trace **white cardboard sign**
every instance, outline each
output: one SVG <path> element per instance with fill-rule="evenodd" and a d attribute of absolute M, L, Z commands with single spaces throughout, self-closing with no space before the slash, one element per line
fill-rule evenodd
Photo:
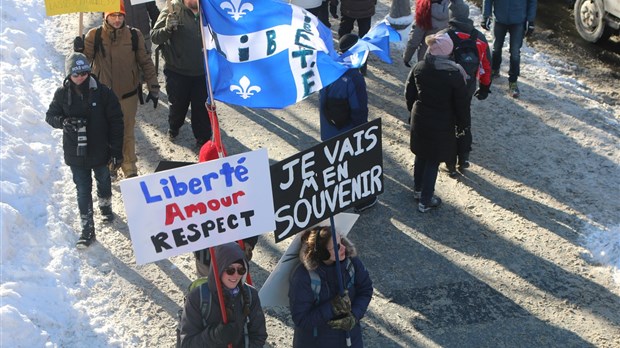
<path fill-rule="evenodd" d="M 258 150 L 124 180 L 120 184 L 128 222 L 129 229 L 137 264 L 142 264 L 250 237 L 275 230 L 272 192 L 267 149 Z"/>

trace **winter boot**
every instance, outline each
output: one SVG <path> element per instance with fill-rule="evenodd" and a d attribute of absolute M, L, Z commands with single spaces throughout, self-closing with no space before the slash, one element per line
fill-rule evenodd
<path fill-rule="evenodd" d="M 111 197 L 106 198 L 102 198 L 100 197 L 98 202 L 99 206 L 100 212 L 103 218 L 103 222 L 107 223 L 111 223 L 114 219 L 114 215 L 112 210 L 112 206 Z"/>
<path fill-rule="evenodd" d="M 469 156 L 469 152 L 461 154 L 460 153 L 458 160 L 458 168 L 460 172 L 464 172 L 464 170 L 470 167 Z"/>
<path fill-rule="evenodd" d="M 445 165 L 444 169 L 448 174 L 451 178 L 456 178 L 458 175 L 456 168 L 456 163 L 450 163 L 446 162 Z"/>
<path fill-rule="evenodd" d="M 94 222 L 92 213 L 89 214 L 81 215 L 82 232 L 80 237 L 76 244 L 76 249 L 84 249 L 88 247 L 95 241 L 95 237 Z"/>

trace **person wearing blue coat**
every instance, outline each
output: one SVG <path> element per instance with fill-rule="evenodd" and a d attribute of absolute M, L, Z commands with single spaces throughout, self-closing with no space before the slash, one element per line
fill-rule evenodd
<path fill-rule="evenodd" d="M 368 271 L 358 257 L 355 246 L 347 239 L 338 235 L 336 249 L 333 245 L 331 227 L 320 226 L 304 232 L 301 237 L 302 243 L 300 254 L 301 263 L 293 272 L 290 279 L 289 298 L 291 313 L 294 325 L 293 348 L 305 348 L 328 347 L 332 348 L 347 347 L 346 339 L 347 331 L 351 339 L 351 348 L 363 347 L 362 331 L 360 320 L 364 317 L 373 294 L 373 287 Z M 311 272 L 320 279 L 320 289 L 317 297 L 311 283 Z M 344 296 L 340 296 L 337 276 L 341 276 L 346 291 Z M 336 273 L 335 254 L 338 254 L 340 262 L 340 274 Z"/>
<path fill-rule="evenodd" d="M 356 127 L 368 122 L 368 100 L 367 89 L 364 77 L 358 68 L 351 68 L 331 84 L 321 89 L 319 93 L 320 113 L 320 126 L 321 140 L 324 141 L 347 132 Z M 342 53 L 353 47 L 359 39 L 357 35 L 353 34 L 345 34 L 339 41 L 339 51 Z M 354 210 L 357 214 L 374 206 L 378 200 L 375 195 L 371 195 L 356 203 Z"/>
<path fill-rule="evenodd" d="M 517 83 L 518 76 L 520 75 L 520 49 L 522 45 L 524 37 L 532 34 L 534 30 L 534 21 L 536 16 L 537 4 L 537 0 L 483 0 L 483 19 L 480 27 L 486 30 L 490 30 L 491 24 L 491 13 L 493 12 L 495 20 L 494 21 L 493 31 L 495 39 L 493 46 L 491 68 L 493 77 L 498 77 L 502 58 L 501 54 L 507 32 L 510 34 L 510 45 L 509 91 L 514 98 L 519 98 L 520 92 Z"/>

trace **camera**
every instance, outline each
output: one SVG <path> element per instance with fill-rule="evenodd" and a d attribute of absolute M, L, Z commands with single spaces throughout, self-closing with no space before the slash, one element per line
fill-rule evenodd
<path fill-rule="evenodd" d="M 85 119 L 77 119 L 76 123 L 77 133 L 77 156 L 87 156 L 87 134 L 86 125 L 87 123 Z"/>

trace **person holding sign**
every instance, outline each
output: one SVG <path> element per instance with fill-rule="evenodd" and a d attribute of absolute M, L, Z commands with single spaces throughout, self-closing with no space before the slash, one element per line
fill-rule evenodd
<path fill-rule="evenodd" d="M 299 256 L 301 263 L 292 273 L 290 278 L 289 299 L 291 314 L 295 325 L 294 329 L 293 348 L 336 347 L 344 347 L 347 334 L 351 337 L 351 347 L 363 347 L 362 333 L 360 323 L 367 310 L 373 294 L 373 287 L 369 274 L 362 262 L 357 256 L 356 248 L 347 238 L 336 235 L 337 245 L 333 244 L 331 228 L 326 226 L 319 226 L 302 232 Z M 343 297 L 339 294 L 338 279 L 335 277 L 342 277 L 345 292 Z M 340 274 L 336 272 L 336 255 L 340 261 Z"/>
<path fill-rule="evenodd" d="M 159 88 L 156 71 L 151 56 L 147 53 L 143 34 L 137 29 L 127 26 L 125 22 L 125 11 L 123 2 L 119 0 L 119 11 L 104 12 L 104 20 L 102 26 L 89 30 L 84 39 L 77 37 L 74 41 L 74 51 L 84 53 L 92 63 L 93 73 L 105 84 L 111 87 L 120 102 L 123 113 L 124 127 L 125 132 L 124 136 L 123 153 L 124 161 L 121 168 L 126 178 L 138 176 L 137 161 L 135 149 L 135 119 L 139 100 L 138 93 L 142 94 L 141 70 L 147 83 L 149 92 L 145 102 L 152 101 L 154 109 L 158 106 Z"/>
<path fill-rule="evenodd" d="M 198 250 L 193 252 L 195 257 L 196 271 L 198 277 L 207 277 L 210 270 L 210 256 L 209 247 L 204 249 Z M 244 245 L 244 250 L 245 258 L 247 262 L 251 261 L 253 255 L 253 251 L 258 241 L 258 236 L 254 236 L 249 238 L 243 239 Z"/>
<path fill-rule="evenodd" d="M 198 4 L 198 0 L 169 0 L 170 5 L 162 10 L 151 32 L 152 43 L 160 46 L 165 63 L 163 72 L 165 76 L 169 107 L 168 121 L 169 125 L 168 134 L 170 140 L 174 140 L 179 134 L 180 128 L 184 125 L 187 112 L 191 104 L 191 125 L 196 144 L 199 148 L 212 137 L 212 129 L 205 103 L 207 99 L 207 88 L 201 29 Z"/>
<path fill-rule="evenodd" d="M 211 267 L 207 283 L 201 286 L 208 286 L 208 293 L 210 300 L 202 299 L 205 293 L 200 286 L 190 292 L 185 303 L 180 325 L 181 347 L 227 347 L 230 343 L 234 348 L 249 347 L 263 347 L 267 338 L 266 323 L 257 290 L 244 282 L 245 276 L 249 266 L 239 245 L 233 242 L 221 245 L 215 247 L 215 257 L 221 282 L 227 320 L 223 321 L 217 293 L 218 294 L 213 267 Z M 208 313 L 202 313 L 204 307 L 208 307 Z M 210 303 L 210 306 L 202 306 L 206 303 Z"/>
<path fill-rule="evenodd" d="M 91 69 L 86 56 L 80 53 L 71 53 L 66 60 L 66 77 L 61 88 L 57 89 L 46 115 L 46 122 L 56 129 L 63 129 L 63 146 L 65 163 L 70 167 L 77 192 L 77 202 L 81 220 L 82 232 L 76 246 L 79 250 L 85 248 L 95 241 L 95 228 L 93 215 L 92 178 L 93 172 L 96 181 L 98 204 L 104 223 L 113 221 L 111 180 L 108 165 L 119 166 L 123 160 L 122 152 L 123 136 L 123 116 L 118 99 L 110 89 L 101 83 L 90 73 Z"/>
<path fill-rule="evenodd" d="M 356 127 L 368 122 L 368 98 L 366 85 L 364 77 L 356 67 L 348 70 L 338 79 L 324 88 L 320 90 L 320 124 L 321 140 L 325 141 L 336 136 L 347 132 Z M 359 39 L 357 35 L 353 34 L 345 34 L 339 41 L 339 52 L 342 53 L 348 50 L 356 44 Z M 378 202 L 377 196 L 371 195 L 355 205 L 354 209 L 355 213 L 359 213 L 372 207 Z"/>
<path fill-rule="evenodd" d="M 453 41 L 447 33 L 441 33 L 426 37 L 428 51 L 423 61 L 419 62 L 413 67 L 405 86 L 405 92 L 407 107 L 411 113 L 410 150 L 415 154 L 414 171 L 414 199 L 419 200 L 418 210 L 423 213 L 440 206 L 442 200 L 434 195 L 435 185 L 440 162 L 447 162 L 456 157 L 457 142 L 456 135 L 470 127 L 470 101 L 466 85 L 466 79 L 467 75 L 461 66 L 456 63 L 450 58 L 453 48 Z"/>

